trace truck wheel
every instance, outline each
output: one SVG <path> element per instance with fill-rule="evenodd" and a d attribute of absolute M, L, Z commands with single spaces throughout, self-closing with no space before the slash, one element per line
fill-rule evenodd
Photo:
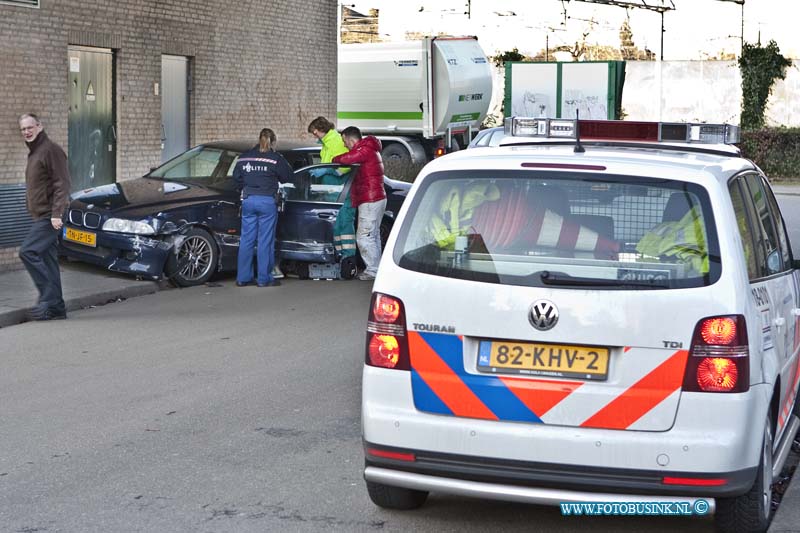
<path fill-rule="evenodd" d="M 770 520 L 772 508 L 772 472 L 773 464 L 772 460 L 773 438 L 772 430 L 773 424 L 770 416 L 766 420 L 763 437 L 761 457 L 755 482 L 747 493 L 733 498 L 721 498 L 717 500 L 717 508 L 715 516 L 717 530 L 724 532 L 740 533 L 749 532 L 766 532 Z"/>
<path fill-rule="evenodd" d="M 390 177 L 395 178 L 412 174 L 412 159 L 411 154 L 401 143 L 390 143 L 385 146 L 381 152 L 382 157 L 386 174 Z"/>
<path fill-rule="evenodd" d="M 392 142 L 383 148 L 381 154 L 385 164 L 388 161 L 406 165 L 410 165 L 412 160 L 409 152 L 401 143 Z"/>
<path fill-rule="evenodd" d="M 170 254 L 166 264 L 165 273 L 178 285 L 183 287 L 200 285 L 209 280 L 216 270 L 218 258 L 218 252 L 215 241 L 210 234 L 201 228 L 192 228 L 187 232 L 178 249 Z"/>
<path fill-rule="evenodd" d="M 428 492 L 389 486 L 368 481 L 366 483 L 369 496 L 373 503 L 381 508 L 400 510 L 411 510 L 421 507 L 425 502 L 428 496 Z"/>

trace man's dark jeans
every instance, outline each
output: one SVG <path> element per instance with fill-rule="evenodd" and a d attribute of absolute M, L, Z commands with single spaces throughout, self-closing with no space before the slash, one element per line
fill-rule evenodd
<path fill-rule="evenodd" d="M 65 312 L 65 304 L 63 299 L 57 250 L 59 230 L 54 229 L 49 218 L 35 220 L 21 247 L 19 255 L 39 292 L 37 311 L 42 312 L 49 310 L 60 314 Z"/>

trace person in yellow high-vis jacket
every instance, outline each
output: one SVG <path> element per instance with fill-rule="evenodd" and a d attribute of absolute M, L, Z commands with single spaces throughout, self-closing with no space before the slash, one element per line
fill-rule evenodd
<path fill-rule="evenodd" d="M 679 220 L 660 223 L 643 236 L 637 244 L 636 250 L 643 255 L 654 257 L 673 257 L 679 262 L 686 264 L 694 271 L 700 274 L 705 274 L 709 272 L 709 263 L 707 241 L 703 220 L 699 206 L 694 206 Z"/>
<path fill-rule="evenodd" d="M 352 207 L 349 192 L 338 212 L 333 228 L 334 238 L 334 246 L 339 259 L 355 256 L 356 250 L 355 223 L 356 209 Z M 308 130 L 322 145 L 320 153 L 321 163 L 331 163 L 334 157 L 348 152 L 341 135 L 335 128 L 334 124 L 320 115 L 309 124 Z M 329 171 L 323 177 L 323 183 L 339 185 L 345 180 L 346 172 L 338 173 L 334 171 Z"/>
<path fill-rule="evenodd" d="M 470 226 L 475 208 L 485 202 L 500 199 L 500 190 L 494 183 L 483 181 L 471 184 L 464 188 L 456 186 L 449 190 L 440 203 L 439 214 L 431 217 L 431 234 L 441 249 L 453 249 L 455 241 L 457 236 L 465 235 Z"/>

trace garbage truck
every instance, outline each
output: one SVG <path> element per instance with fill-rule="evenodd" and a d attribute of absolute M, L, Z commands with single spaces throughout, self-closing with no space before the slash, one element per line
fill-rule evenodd
<path fill-rule="evenodd" d="M 427 37 L 417 41 L 345 44 L 340 45 L 338 59 L 338 101 L 337 126 L 341 129 L 348 126 L 358 126 L 364 134 L 376 135 L 383 143 L 382 153 L 387 176 L 412 179 L 421 166 L 434 157 L 443 153 L 465 147 L 473 130 L 477 130 L 487 113 L 492 98 L 492 75 L 490 62 L 475 37 Z"/>

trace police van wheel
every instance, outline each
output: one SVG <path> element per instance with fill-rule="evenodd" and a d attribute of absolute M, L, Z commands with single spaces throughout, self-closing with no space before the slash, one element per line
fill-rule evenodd
<path fill-rule="evenodd" d="M 717 530 L 724 532 L 762 532 L 767 530 L 770 520 L 772 508 L 772 472 L 773 464 L 772 460 L 773 438 L 772 430 L 773 424 L 769 416 L 765 425 L 762 446 L 761 457 L 755 482 L 748 492 L 738 497 L 718 499 L 715 517 Z"/>
<path fill-rule="evenodd" d="M 373 482 L 367 481 L 366 483 L 369 496 L 373 503 L 381 508 L 400 510 L 411 510 L 421 507 L 425 502 L 428 496 L 428 492 L 389 486 Z"/>
<path fill-rule="evenodd" d="M 797 389 L 795 393 L 795 404 L 793 410 L 793 414 L 799 418 L 800 418 L 800 382 Z"/>

